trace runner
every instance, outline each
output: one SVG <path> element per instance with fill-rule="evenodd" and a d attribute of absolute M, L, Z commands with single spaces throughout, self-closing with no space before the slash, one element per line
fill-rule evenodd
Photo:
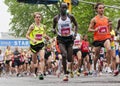
<path fill-rule="evenodd" d="M 30 26 L 27 32 L 26 37 L 30 40 L 30 44 L 31 50 L 33 53 L 32 62 L 33 60 L 33 74 L 36 75 L 37 75 L 38 63 L 37 59 L 37 55 L 40 56 L 40 65 L 41 73 L 39 77 L 42 81 L 44 78 L 43 76 L 45 63 L 44 60 L 44 56 L 45 52 L 43 48 L 44 46 L 44 37 L 47 37 L 45 33 L 45 25 L 41 24 L 42 15 L 38 12 L 35 12 L 34 15 L 34 21 L 36 21 L 32 24 Z"/>
<path fill-rule="evenodd" d="M 58 44 L 60 48 L 60 50 L 62 54 L 62 59 L 64 74 L 65 75 L 63 79 L 63 81 L 68 81 L 67 68 L 67 64 L 66 60 L 67 58 L 68 62 L 70 62 L 71 74 L 73 73 L 72 70 L 72 60 L 73 62 L 72 58 L 73 52 L 72 48 L 73 44 L 73 39 L 75 39 L 77 32 L 77 30 L 78 26 L 76 21 L 73 15 L 67 13 L 67 7 L 68 9 L 67 3 L 61 3 L 60 10 L 60 14 L 56 15 L 53 20 L 53 31 L 55 34 L 56 32 L 58 36 L 57 37 Z M 74 37 L 72 34 L 72 22 L 75 26 L 75 32 Z M 56 29 L 57 24 L 58 24 L 58 28 Z"/>
<path fill-rule="evenodd" d="M 84 72 L 84 76 L 85 75 L 91 74 L 90 65 L 90 59 L 89 54 L 90 50 L 89 52 L 89 47 L 88 36 L 87 35 L 83 35 L 83 38 L 81 46 L 82 60 L 81 64 L 80 65 L 81 68 L 84 63 L 85 68 L 83 74 Z"/>
<path fill-rule="evenodd" d="M 116 30 L 116 33 L 118 33 L 120 26 L 120 20 L 119 18 Z"/>
<path fill-rule="evenodd" d="M 116 42 L 117 47 L 118 46 L 120 42 L 120 38 L 119 40 L 120 36 L 119 32 L 120 24 L 120 20 L 119 18 L 116 30 L 116 37 L 115 37 L 117 41 Z M 120 56 L 118 56 L 118 50 L 116 48 L 117 58 L 117 59 L 118 64 L 119 62 L 118 67 L 120 73 Z"/>
<path fill-rule="evenodd" d="M 91 21 L 89 26 L 88 31 L 93 32 L 94 32 L 94 38 L 93 36 L 94 40 L 93 45 L 95 50 L 95 54 L 94 65 L 94 71 L 93 75 L 97 76 L 95 75 L 97 75 L 96 66 L 97 61 L 100 53 L 99 52 L 101 47 L 105 47 L 106 49 L 106 54 L 107 62 L 109 67 L 108 67 L 111 71 L 110 66 L 111 62 L 110 60 L 111 56 L 111 52 L 110 39 L 111 37 L 108 25 L 109 24 L 108 20 L 109 21 L 108 17 L 104 16 L 104 4 L 102 3 L 98 3 L 95 5 L 95 9 L 97 13 L 97 14 Z"/>
<path fill-rule="evenodd" d="M 57 76 L 59 77 L 62 71 L 62 57 L 61 52 L 59 47 L 58 42 L 56 38 L 56 36 L 54 41 L 55 43 L 54 42 L 55 46 L 54 44 L 55 48 L 54 50 L 55 56 L 55 58 L 58 64 L 58 70 L 56 72 Z"/>
<path fill-rule="evenodd" d="M 111 37 L 111 54 L 112 52 L 111 60 L 112 64 L 111 62 L 113 71 L 114 74 L 112 75 L 117 76 L 119 72 L 118 71 L 116 65 L 117 64 L 116 61 L 115 48 L 115 32 L 112 28 L 112 21 L 109 21 L 109 28 L 111 32 L 110 31 Z"/>
<path fill-rule="evenodd" d="M 0 78 L 3 71 L 4 61 L 4 55 L 1 49 L 0 50 Z"/>
<path fill-rule="evenodd" d="M 14 57 L 14 64 L 15 70 L 17 77 L 21 76 L 21 69 L 20 71 L 21 66 L 20 57 L 21 59 L 21 54 L 19 50 L 18 51 L 18 47 L 15 47 L 15 50 L 13 51 Z"/>
<path fill-rule="evenodd" d="M 5 64 L 6 72 L 8 75 L 8 72 L 10 76 L 11 75 L 12 65 L 12 54 L 11 47 L 9 46 L 7 46 L 5 53 Z"/>
<path fill-rule="evenodd" d="M 81 70 L 81 66 L 80 68 L 81 63 L 82 59 L 81 61 L 82 57 L 81 59 L 82 55 L 81 57 L 82 53 L 81 55 L 81 48 L 80 50 L 82 40 L 81 35 L 82 34 L 77 33 L 76 37 L 74 41 L 73 48 L 73 58 L 76 59 L 77 59 L 77 73 L 76 71 L 77 76 L 80 76 Z"/>

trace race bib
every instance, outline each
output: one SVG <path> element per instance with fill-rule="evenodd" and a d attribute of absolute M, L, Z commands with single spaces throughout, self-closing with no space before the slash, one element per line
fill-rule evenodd
<path fill-rule="evenodd" d="M 88 47 L 84 46 L 83 48 L 84 52 L 85 50 L 89 50 Z"/>
<path fill-rule="evenodd" d="M 107 31 L 107 27 L 106 26 L 102 26 L 100 27 L 99 28 L 99 33 L 106 33 Z"/>
<path fill-rule="evenodd" d="M 100 50 L 100 53 L 103 53 L 103 50 Z"/>
<path fill-rule="evenodd" d="M 36 40 L 41 40 L 42 38 L 42 34 L 36 34 L 35 37 Z"/>
<path fill-rule="evenodd" d="M 80 41 L 79 40 L 75 40 L 74 43 L 75 46 L 80 45 Z"/>
<path fill-rule="evenodd" d="M 69 35 L 70 33 L 70 28 L 62 28 L 61 30 L 61 34 L 64 35 Z"/>

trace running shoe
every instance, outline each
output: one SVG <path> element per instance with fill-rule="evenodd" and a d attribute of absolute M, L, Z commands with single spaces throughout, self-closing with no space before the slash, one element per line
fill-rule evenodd
<path fill-rule="evenodd" d="M 74 73 L 72 72 L 70 72 L 70 77 L 73 78 L 74 77 Z"/>
<path fill-rule="evenodd" d="M 36 78 L 38 76 L 34 73 L 32 73 L 31 76 Z"/>
<path fill-rule="evenodd" d="M 112 73 L 112 71 L 110 67 L 108 67 L 107 70 L 108 73 Z"/>
<path fill-rule="evenodd" d="M 83 76 L 88 76 L 88 72 L 86 71 L 82 73 L 85 75 Z"/>
<path fill-rule="evenodd" d="M 80 72 L 78 70 L 76 73 L 77 76 L 80 76 Z"/>
<path fill-rule="evenodd" d="M 59 78 L 61 74 L 59 70 L 57 70 L 56 73 L 57 77 Z"/>
<path fill-rule="evenodd" d="M 99 76 L 102 76 L 103 75 L 102 72 L 99 72 Z"/>
<path fill-rule="evenodd" d="M 114 74 L 112 75 L 116 76 L 120 73 L 119 72 L 118 70 L 114 70 Z"/>
<path fill-rule="evenodd" d="M 40 74 L 39 76 L 39 80 L 44 80 L 44 78 L 43 74 Z"/>
<path fill-rule="evenodd" d="M 70 72 L 69 70 L 66 71 L 68 75 Z"/>
<path fill-rule="evenodd" d="M 47 75 L 45 71 L 44 74 L 45 77 Z"/>
<path fill-rule="evenodd" d="M 63 79 L 63 81 L 68 81 L 68 75 L 65 75 Z"/>
<path fill-rule="evenodd" d="M 97 71 L 94 71 L 93 74 L 94 77 L 97 77 Z"/>
<path fill-rule="evenodd" d="M 92 75 L 92 71 L 89 71 L 88 75 Z"/>

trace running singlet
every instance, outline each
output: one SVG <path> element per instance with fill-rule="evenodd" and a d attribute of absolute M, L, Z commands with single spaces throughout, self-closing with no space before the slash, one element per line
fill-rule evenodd
<path fill-rule="evenodd" d="M 72 35 L 72 30 L 71 32 L 72 26 L 71 21 L 69 17 L 67 16 L 66 20 L 62 20 L 61 17 L 59 18 L 58 23 L 58 33 L 57 31 L 58 35 L 63 36 L 68 36 Z"/>
<path fill-rule="evenodd" d="M 104 54 L 105 50 L 104 52 L 104 47 L 101 47 L 100 52 L 100 54 Z"/>
<path fill-rule="evenodd" d="M 74 39 L 73 49 L 79 49 L 80 47 L 80 40 L 81 42 L 80 34 L 77 33 L 75 40 Z"/>
<path fill-rule="evenodd" d="M 37 27 L 34 23 L 34 28 L 32 32 L 30 34 L 30 38 L 37 40 L 37 43 L 35 44 L 30 40 L 30 44 L 35 45 L 41 43 L 45 40 L 43 39 L 44 29 L 42 24 L 41 23 L 41 27 Z"/>
<path fill-rule="evenodd" d="M 111 47 L 115 47 L 115 41 L 114 43 L 115 35 L 115 31 L 113 30 L 110 32 L 111 36 Z"/>
<path fill-rule="evenodd" d="M 4 56 L 2 52 L 0 55 L 0 62 L 4 60 Z"/>
<path fill-rule="evenodd" d="M 12 53 L 10 49 L 9 51 L 8 48 L 5 52 L 6 56 L 8 56 Z"/>
<path fill-rule="evenodd" d="M 83 40 L 82 42 L 81 49 L 82 52 L 89 52 L 89 42 Z"/>
<path fill-rule="evenodd" d="M 101 18 L 97 15 L 96 17 L 95 15 L 95 19 L 96 25 L 95 23 L 94 29 L 99 28 L 99 30 L 95 32 L 94 33 L 94 41 L 101 41 L 111 38 L 110 31 L 108 29 L 108 21 L 107 17 L 103 16 L 105 17 Z"/>

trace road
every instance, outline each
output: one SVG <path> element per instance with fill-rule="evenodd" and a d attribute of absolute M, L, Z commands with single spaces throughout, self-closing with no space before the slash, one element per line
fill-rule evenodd
<path fill-rule="evenodd" d="M 112 74 L 104 74 L 101 76 L 96 77 L 90 76 L 86 76 L 82 75 L 78 77 L 78 76 L 73 77 L 75 78 L 69 78 L 69 81 L 62 81 L 63 76 L 60 76 L 60 78 L 58 78 L 54 75 L 49 75 L 45 76 L 45 79 L 43 80 L 39 80 L 37 76 L 36 78 L 34 77 L 19 77 L 13 76 L 15 77 L 11 76 L 13 77 L 8 76 L 10 77 L 0 77 L 0 86 L 120 86 L 120 75 L 116 76 L 117 77 L 110 75 Z"/>

